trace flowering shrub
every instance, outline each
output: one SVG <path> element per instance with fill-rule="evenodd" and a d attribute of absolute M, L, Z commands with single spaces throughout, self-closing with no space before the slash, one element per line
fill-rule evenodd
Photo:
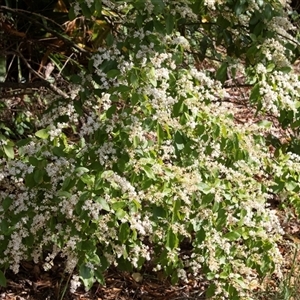
<path fill-rule="evenodd" d="M 296 135 L 299 124 L 299 79 L 292 71 L 293 53 L 298 43 L 293 36 L 293 28 L 281 3 L 274 1 L 225 1 L 151 0 L 122 1 L 77 1 L 69 13 L 72 18 L 82 14 L 87 18 L 99 15 L 101 10 L 112 11 L 122 20 L 104 38 L 100 47 L 93 53 L 88 67 L 78 74 L 71 75 L 72 94 L 69 99 L 53 97 L 47 110 L 35 124 L 41 129 L 33 135 L 14 143 L 1 136 L 2 154 L 0 180 L 1 187 L 0 234 L 1 266 L 18 272 L 20 263 L 23 259 L 43 260 L 45 269 L 51 268 L 55 257 L 60 254 L 66 258 L 66 272 L 72 273 L 76 267 L 87 290 L 96 281 L 104 283 L 103 273 L 111 264 L 125 271 L 139 270 L 147 265 L 153 271 L 162 270 L 174 283 L 192 278 L 201 282 L 208 281 L 207 295 L 222 299 L 250 299 L 253 291 L 260 288 L 260 279 L 274 271 L 279 277 L 282 260 L 277 244 L 283 233 L 275 212 L 268 204 L 268 199 L 278 197 L 283 201 L 289 201 L 299 210 L 299 185 L 300 161 Z M 236 74 L 242 74 L 245 84 L 252 87 L 249 100 L 262 119 L 261 123 L 241 124 L 235 121 L 236 106 L 225 106 L 223 100 L 230 98 L 225 84 L 229 72 L 234 80 Z M 266 113 L 271 114 L 278 127 L 292 128 L 290 144 L 277 146 L 271 151 L 268 137 L 273 137 L 272 123 L 263 117 Z M 200 67 L 204 58 L 217 70 L 211 72 Z M 75 280 L 71 288 L 76 291 Z"/>

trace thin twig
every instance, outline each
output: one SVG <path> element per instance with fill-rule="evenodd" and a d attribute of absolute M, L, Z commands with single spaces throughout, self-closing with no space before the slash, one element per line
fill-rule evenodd
<path fill-rule="evenodd" d="M 61 96 L 65 99 L 71 98 L 67 95 L 67 94 L 57 87 L 48 81 L 44 79 L 45 78 L 41 75 L 31 67 L 31 66 L 22 54 L 23 53 L 17 52 L 16 53 L 23 61 L 29 70 L 43 82 L 46 87 L 50 89 L 57 94 Z"/>
<path fill-rule="evenodd" d="M 74 53 L 72 53 L 67 59 L 66 61 L 59 72 L 58 76 L 59 75 L 60 77 L 61 73 L 67 64 L 70 60 Z"/>

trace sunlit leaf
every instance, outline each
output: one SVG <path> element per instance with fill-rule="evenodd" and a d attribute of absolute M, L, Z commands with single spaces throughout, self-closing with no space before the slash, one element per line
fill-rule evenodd
<path fill-rule="evenodd" d="M 35 133 L 35 137 L 36 136 L 42 139 L 46 139 L 50 136 L 49 135 L 48 129 L 42 129 L 38 131 Z"/>
<path fill-rule="evenodd" d="M 171 249 L 173 249 L 177 247 L 178 245 L 178 237 L 177 235 L 173 233 L 172 229 L 168 229 L 167 234 L 167 241 L 166 246 Z"/>
<path fill-rule="evenodd" d="M 9 145 L 10 144 L 7 144 L 3 145 L 3 147 L 4 151 L 8 158 L 13 159 L 14 159 L 14 150 L 13 146 Z"/>
<path fill-rule="evenodd" d="M 143 166 L 143 170 L 144 170 L 148 178 L 153 179 L 155 179 L 155 176 L 151 167 L 149 166 Z"/>
<path fill-rule="evenodd" d="M 226 238 L 230 240 L 231 241 L 233 241 L 238 239 L 242 236 L 241 235 L 240 233 L 236 231 L 232 231 L 232 232 L 227 233 L 223 236 Z"/>
<path fill-rule="evenodd" d="M 88 289 L 90 289 L 94 283 L 95 281 L 94 276 L 94 272 L 91 268 L 86 266 L 86 264 L 82 264 L 79 268 L 79 275 L 84 284 L 84 286 Z"/>

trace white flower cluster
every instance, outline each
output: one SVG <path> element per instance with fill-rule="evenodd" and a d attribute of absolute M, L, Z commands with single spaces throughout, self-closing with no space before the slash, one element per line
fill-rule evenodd
<path fill-rule="evenodd" d="M 261 10 L 260 9 L 258 2 L 254 0 L 249 0 L 248 2 L 248 6 L 249 12 L 253 12 Z"/>
<path fill-rule="evenodd" d="M 290 62 L 286 52 L 290 52 L 290 57 L 292 53 L 292 52 L 284 47 L 281 42 L 273 38 L 269 38 L 265 40 L 263 45 L 262 46 L 262 52 L 265 56 L 267 60 L 268 61 L 273 63 L 279 67 L 281 67 L 290 66 Z"/>
<path fill-rule="evenodd" d="M 187 49 L 187 51 L 190 47 L 189 41 L 184 37 L 182 36 L 178 36 L 176 37 L 172 40 L 172 43 L 175 45 L 181 46 L 183 49 Z"/>
<path fill-rule="evenodd" d="M 291 73 L 284 73 L 279 71 L 275 71 L 275 72 L 268 74 L 264 77 L 265 79 L 260 81 L 260 94 L 262 97 L 262 105 L 264 110 L 270 112 L 276 116 L 280 115 L 279 114 L 279 110 L 282 109 L 292 110 L 292 111 L 296 112 L 300 104 L 298 100 L 300 95 L 300 85 L 297 74 Z M 262 66 L 258 66 L 260 71 L 264 71 Z"/>
<path fill-rule="evenodd" d="M 258 63 L 256 66 L 256 73 L 259 74 L 265 74 L 267 73 L 267 69 L 266 68 L 262 63 Z"/>
<path fill-rule="evenodd" d="M 105 176 L 103 173 L 103 178 L 104 178 L 112 184 L 112 187 L 119 188 L 121 189 L 122 193 L 127 194 L 128 194 L 130 199 L 134 199 L 137 200 L 136 198 L 137 194 L 134 187 L 131 184 L 127 179 L 113 172 L 107 172 Z"/>
<path fill-rule="evenodd" d="M 279 16 L 281 17 L 273 17 L 271 20 L 268 24 L 269 28 L 275 32 L 282 38 L 284 38 L 291 42 L 295 45 L 297 45 L 297 41 L 294 38 L 290 33 L 296 30 L 297 30 L 296 26 L 292 24 L 288 18 L 289 17 L 285 17 Z"/>
<path fill-rule="evenodd" d="M 61 116 L 68 116 L 70 123 L 77 124 L 78 122 L 79 116 L 76 112 L 74 107 L 75 106 L 70 103 L 65 103 L 58 101 L 55 105 L 53 104 L 54 107 L 47 113 L 43 114 L 42 118 L 39 120 L 37 120 L 37 126 L 40 127 L 45 127 L 49 125 L 54 126 L 53 123 L 56 120 Z"/>
<path fill-rule="evenodd" d="M 206 5 L 208 9 L 212 10 L 216 10 L 216 7 L 219 5 L 223 4 L 225 2 L 222 0 L 205 0 L 204 3 L 205 7 Z"/>
<path fill-rule="evenodd" d="M 92 134 L 100 128 L 100 125 L 97 119 L 98 119 L 98 117 L 95 112 L 93 112 L 87 117 L 86 122 L 84 122 L 81 128 L 79 135 L 81 137 L 87 136 Z"/>
<path fill-rule="evenodd" d="M 70 281 L 70 291 L 71 293 L 75 293 L 77 289 L 81 286 L 81 282 L 79 276 L 75 275 L 73 275 Z"/>
<path fill-rule="evenodd" d="M 258 175 L 262 175 L 267 166 L 278 176 L 289 168 L 300 174 L 300 156 L 290 153 L 281 159 L 282 164 L 273 161 L 263 142 L 257 143 L 252 134 L 263 135 L 258 126 L 238 125 L 229 115 L 233 112 L 219 103 L 221 98 L 228 96 L 221 83 L 211 78 L 208 74 L 189 65 L 188 59 L 179 65 L 175 60 L 175 56 L 192 47 L 186 37 L 176 34 L 164 38 L 157 34 L 127 28 L 120 41 L 141 40 L 131 48 L 119 50 L 116 43 L 110 48 L 100 48 L 93 56 L 94 76 L 98 77 L 100 84 L 91 84 L 103 92 L 99 98 L 91 96 L 84 104 L 84 115 L 79 118 L 72 104 L 57 106 L 39 124 L 48 126 L 50 139 L 34 139 L 28 144 L 19 148 L 20 160 L 1 160 L 0 169 L 1 198 L 8 208 L 0 207 L 0 222 L 5 222 L 5 208 L 13 218 L 7 220 L 8 228 L 12 230 L 10 236 L 0 235 L 0 239 L 7 242 L 5 257 L 0 263 L 8 263 L 14 271 L 18 271 L 20 261 L 25 258 L 27 249 L 23 242 L 30 236 L 37 245 L 31 254 L 36 262 L 46 246 L 58 244 L 46 259 L 45 268 L 51 269 L 54 257 L 60 252 L 67 258 L 66 272 L 72 273 L 78 262 L 78 245 L 88 238 L 103 246 L 103 255 L 110 264 L 117 265 L 120 258 L 127 259 L 137 269 L 142 258 L 148 261 L 157 255 L 156 247 L 166 251 L 167 265 L 158 264 L 156 270 L 164 269 L 173 264 L 181 280 L 188 281 L 190 274 L 189 267 L 195 280 L 203 280 L 203 269 L 209 269 L 218 294 L 226 297 L 225 279 L 241 294 L 256 287 L 258 276 L 251 264 L 262 265 L 262 255 L 257 247 L 250 248 L 248 241 L 258 244 L 268 243 L 274 246 L 263 254 L 270 257 L 278 268 L 282 260 L 276 243 L 283 232 L 275 213 L 265 205 L 269 195 L 265 190 L 274 184 L 272 177 L 262 183 L 254 178 Z M 279 106 L 296 111 L 300 88 L 297 74 L 270 73 L 262 63 L 253 67 L 260 82 L 260 90 L 263 101 L 263 108 L 277 115 Z M 278 40 L 269 38 L 261 49 L 268 61 L 279 67 L 288 65 L 285 49 Z M 169 248 L 170 232 L 174 235 L 191 239 L 194 232 L 193 253 L 181 260 L 179 242 L 174 238 L 174 245 Z M 63 140 L 63 130 L 70 125 L 56 120 L 62 116 L 68 116 L 71 123 L 75 125 L 81 140 L 73 146 L 68 139 Z M 189 1 L 176 1 L 176 12 L 183 17 L 197 18 L 188 5 Z M 146 14 L 152 14 L 156 9 L 153 1 L 147 0 L 145 4 Z M 204 1 L 208 9 L 214 9 L 223 1 Z M 70 289 L 74 293 L 79 286 L 78 277 L 73 276 Z M 120 230 L 127 227 L 128 237 L 121 237 Z M 14 223 L 14 218 L 24 213 L 29 215 Z M 131 84 L 131 74 L 136 75 L 138 84 Z M 113 70 L 107 71 L 103 66 L 112 62 Z M 94 270 L 96 262 L 88 262 L 87 266 Z M 139 103 L 129 106 L 134 95 Z M 114 2 L 106 0 L 102 3 L 110 7 Z M 173 1 L 164 1 L 165 5 L 174 6 Z M 87 75 L 84 82 L 94 81 Z M 80 8 L 77 2 L 75 7 L 78 14 Z M 115 104 L 114 112 L 107 112 Z M 121 154 L 129 158 L 122 161 Z M 59 145 L 59 137 L 64 141 Z M 59 152 L 61 146 L 65 151 Z"/>

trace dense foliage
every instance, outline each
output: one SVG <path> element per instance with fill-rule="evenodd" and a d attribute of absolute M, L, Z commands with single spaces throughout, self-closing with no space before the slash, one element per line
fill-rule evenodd
<path fill-rule="evenodd" d="M 53 36 L 64 44 L 57 53 L 52 43 L 40 59 L 48 74 L 42 74 L 19 49 L 15 54 L 43 86 L 35 97 L 43 104 L 36 111 L 26 110 L 31 104 L 23 106 L 22 124 L 14 120 L 12 130 L 2 123 L 0 174 L 0 263 L 3 270 L 9 268 L 17 273 L 23 259 L 43 260 L 45 269 L 51 268 L 54 258 L 59 254 L 66 258 L 66 272 L 72 273 L 76 268 L 83 283 L 89 289 L 95 281 L 103 283 L 103 273 L 111 264 L 129 272 L 162 270 L 174 283 L 191 279 L 207 283 L 207 296 L 214 296 L 218 299 L 251 299 L 254 291 L 262 288 L 261 281 L 266 275 L 274 273 L 280 277 L 281 255 L 277 244 L 284 233 L 270 201 L 275 199 L 300 211 L 299 197 L 300 161 L 298 132 L 299 126 L 299 79 L 292 67 L 299 51 L 296 28 L 291 22 L 294 16 L 287 4 L 272 0 L 217 0 L 135 0 L 130 1 L 84 0 L 75 2 L 59 1 L 60 6 L 52 9 L 65 17 L 59 28 L 54 25 L 55 18 L 38 11 L 26 18 L 26 11 L 1 6 L 2 31 L 7 20 L 30 22 L 39 38 Z M 244 104 L 254 109 L 257 122 L 238 122 L 239 107 L 231 102 L 234 96 L 227 89 L 234 86 L 245 93 Z M 29 87 L 39 86 L 24 73 Z M 37 44 L 35 51 L 37 58 L 45 44 Z M 74 275 L 71 288 L 76 289 L 77 279 Z M 25 88 L 27 83 L 17 83 L 18 88 Z M 1 87 L 15 86 L 6 81 Z M 2 112 L 12 103 L 9 98 Z M 67 13 L 70 20 L 64 23 Z M 1 272 L 1 282 L 6 283 Z"/>

